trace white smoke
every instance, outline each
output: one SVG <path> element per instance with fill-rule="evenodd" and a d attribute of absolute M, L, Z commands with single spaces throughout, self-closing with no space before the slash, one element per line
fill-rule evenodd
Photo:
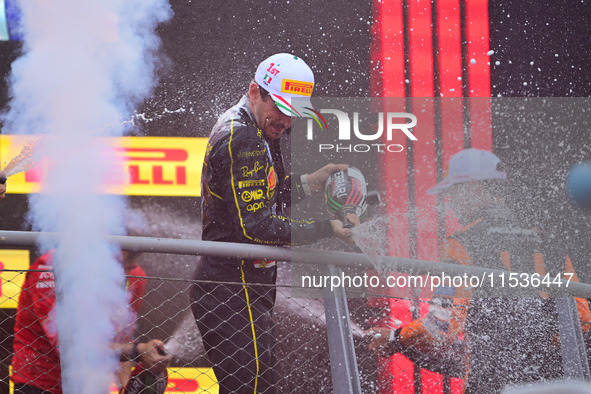
<path fill-rule="evenodd" d="M 125 322 L 120 306 L 126 303 L 122 270 L 114 257 L 117 250 L 106 242 L 105 235 L 120 229 L 124 202 L 122 198 L 105 195 L 106 185 L 116 179 L 122 180 L 120 159 L 112 147 L 98 140 L 99 136 L 118 136 L 124 133 L 121 120 L 128 119 L 135 106 L 149 94 L 155 80 L 154 76 L 159 39 L 155 34 L 155 27 L 172 16 L 167 0 L 21 0 L 24 42 L 23 55 L 13 63 L 10 80 L 12 100 L 4 121 L 9 132 L 46 133 L 43 152 L 46 170 L 40 194 L 31 196 L 31 220 L 35 230 L 61 232 L 67 235 L 56 244 L 42 243 L 43 250 L 56 246 L 55 263 L 58 323 L 64 392 L 70 393 L 107 393 L 118 359 L 109 349 L 115 326 Z"/>

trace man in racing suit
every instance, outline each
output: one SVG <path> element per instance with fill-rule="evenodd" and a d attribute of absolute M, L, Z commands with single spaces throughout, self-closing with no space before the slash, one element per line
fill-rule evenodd
<path fill-rule="evenodd" d="M 233 107 L 221 116 L 213 128 L 206 151 L 202 174 L 202 208 L 203 240 L 233 242 L 267 245 L 311 244 L 321 238 L 336 235 L 350 242 L 351 232 L 338 221 L 303 219 L 297 220 L 286 216 L 285 211 L 292 200 L 296 201 L 313 192 L 321 191 L 328 176 L 333 172 L 345 169 L 346 165 L 330 164 L 311 174 L 300 176 L 285 174 L 279 142 L 283 132 L 290 127 L 292 117 L 309 116 L 314 113 L 309 100 L 314 83 L 313 73 L 303 60 L 295 56 L 283 53 L 271 56 L 260 64 L 245 96 Z M 193 276 L 198 282 L 191 288 L 192 310 L 220 386 L 220 393 L 235 392 L 241 393 L 276 392 L 276 385 L 272 311 L 275 299 L 276 261 L 254 260 L 203 256 Z"/>
<path fill-rule="evenodd" d="M 545 295 L 508 294 L 502 297 L 479 293 L 478 289 L 440 287 L 434 292 L 428 315 L 396 330 L 377 326 L 371 331 L 380 333 L 370 343 L 371 350 L 380 348 L 388 353 L 400 352 L 417 362 L 427 361 L 431 365 L 441 360 L 440 371 L 464 378 L 464 393 L 498 393 L 510 384 L 525 383 L 562 377 L 562 369 L 555 303 Z M 451 158 L 448 177 L 429 191 L 433 193 L 449 191 L 450 204 L 463 228 L 449 236 L 443 246 L 441 256 L 442 261 L 465 265 L 475 265 L 485 268 L 529 273 L 549 276 L 552 281 L 563 272 L 574 274 L 573 266 L 565 253 L 545 240 L 538 230 L 519 227 L 499 194 L 500 184 L 506 175 L 496 169 L 500 161 L 493 153 L 468 148 Z M 591 320 L 586 300 L 576 299 L 583 330 L 588 330 Z M 500 277 L 496 277 L 496 287 L 501 287 Z M 509 277 L 505 277 L 504 287 L 509 287 Z M 464 346 L 458 346 L 462 334 Z M 463 357 L 453 357 L 453 352 Z M 485 289 L 491 283 L 483 283 Z"/>

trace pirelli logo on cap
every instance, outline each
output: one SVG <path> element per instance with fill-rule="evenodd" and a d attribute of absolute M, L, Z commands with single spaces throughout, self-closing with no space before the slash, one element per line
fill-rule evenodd
<path fill-rule="evenodd" d="M 281 92 L 294 94 L 306 96 L 311 96 L 313 89 L 314 85 L 313 83 L 293 80 L 283 79 L 282 84 Z"/>

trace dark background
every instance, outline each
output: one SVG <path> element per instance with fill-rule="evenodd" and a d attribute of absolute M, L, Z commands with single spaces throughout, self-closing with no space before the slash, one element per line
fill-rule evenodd
<path fill-rule="evenodd" d="M 259 62 L 275 52 L 291 52 L 305 59 L 316 73 L 315 97 L 369 97 L 369 51 L 371 39 L 372 5 L 370 1 L 327 0 L 289 1 L 247 1 L 235 2 L 175 0 L 171 3 L 175 14 L 171 21 L 159 28 L 164 58 L 159 74 L 160 82 L 153 93 L 137 111 L 152 120 L 138 123 L 138 135 L 201 137 L 207 136 L 217 117 L 238 100 L 245 91 Z M 492 97 L 587 97 L 591 95 L 591 76 L 590 5 L 588 1 L 492 1 L 490 5 L 490 48 L 496 52 L 491 59 Z M 580 120 L 562 127 L 543 126 L 531 119 L 523 123 L 521 111 L 493 113 L 493 149 L 522 184 L 522 199 L 536 202 L 532 211 L 543 226 L 566 240 L 583 255 L 589 250 L 589 216 L 573 208 L 565 199 L 563 177 L 570 166 L 577 161 L 591 159 L 587 101 L 579 101 L 577 105 L 563 104 L 564 110 Z M 200 238 L 199 219 L 199 200 L 195 198 L 129 197 L 130 205 L 141 210 L 150 218 L 152 235 L 186 238 Z M 26 230 L 30 228 L 25 218 L 28 207 L 26 195 L 9 194 L 0 204 L 0 228 L 4 230 Z M 149 275 L 169 277 L 190 277 L 195 258 L 158 256 L 146 260 L 145 269 Z M 12 334 L 13 311 L 1 309 L 0 322 L 0 361 L 5 365 L 11 347 L 7 342 Z M 20 43 L 3 41 L 0 45 L 0 75 L 6 79 L 12 62 L 20 53 Z M 0 108 L 6 108 L 9 95 L 5 83 L 0 83 Z M 159 335 L 170 333 L 180 321 L 164 320 Z M 178 289 L 164 288 L 161 294 L 173 298 Z M 142 324 L 163 318 L 149 313 Z M 144 312 L 148 312 L 150 305 L 160 305 L 157 301 L 148 299 Z M 11 158 L 0 158 L 4 162 Z"/>
<path fill-rule="evenodd" d="M 171 2 L 174 13 L 172 20 L 158 29 L 162 42 L 163 57 L 159 83 L 152 94 L 136 112 L 147 117 L 149 121 L 138 120 L 138 135 L 206 137 L 217 117 L 244 93 L 258 63 L 267 56 L 280 51 L 292 52 L 304 58 L 315 69 L 316 81 L 315 97 L 369 97 L 369 53 L 372 12 L 371 2 L 324 1 L 310 0 L 306 2 L 260 1 L 244 1 L 240 3 L 184 0 Z M 591 95 L 591 50 L 590 34 L 591 8 L 586 1 L 530 1 L 491 1 L 489 6 L 490 28 L 490 48 L 496 52 L 491 59 L 492 97 L 586 97 Z M 510 129 L 495 126 L 496 119 L 493 114 L 494 151 L 506 147 L 508 138 L 518 143 L 533 146 L 544 143 L 544 138 L 551 138 L 552 132 L 535 134 L 537 130 Z M 25 228 L 26 196 L 10 195 L 0 207 L 2 229 L 14 230 Z M 130 197 L 132 205 L 140 204 L 146 199 L 159 204 L 181 206 L 191 214 L 198 214 L 197 203 L 192 198 Z M 20 54 L 20 44 L 16 42 L 0 42 L 0 73 L 5 81 L 12 61 Z M 583 148 L 589 145 L 588 130 L 569 131 L 574 136 L 571 144 L 570 136 L 563 142 Z M 9 96 L 5 82 L 0 85 L 0 107 L 6 107 Z M 533 163 L 542 159 L 533 155 L 527 158 Z M 579 161 L 586 153 L 574 155 Z M 502 155 L 503 162 L 511 159 Z M 0 158 L 4 162 L 11 158 Z"/>

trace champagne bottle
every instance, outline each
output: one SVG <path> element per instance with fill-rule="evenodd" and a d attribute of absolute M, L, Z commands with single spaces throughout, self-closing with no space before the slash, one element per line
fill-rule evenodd
<path fill-rule="evenodd" d="M 140 362 L 134 369 L 130 378 L 125 387 L 120 392 L 120 394 L 162 394 L 165 392 L 168 382 L 168 374 L 165 368 L 162 369 L 156 372 L 144 368 Z"/>
<path fill-rule="evenodd" d="M 350 167 L 347 169 L 333 173 L 327 180 L 325 187 L 325 204 L 328 212 L 332 219 L 337 219 L 343 222 L 345 228 L 350 228 L 354 225 L 346 219 L 348 213 L 356 214 L 361 221 L 368 208 L 367 197 L 367 188 L 365 179 L 363 175 L 357 168 Z"/>

